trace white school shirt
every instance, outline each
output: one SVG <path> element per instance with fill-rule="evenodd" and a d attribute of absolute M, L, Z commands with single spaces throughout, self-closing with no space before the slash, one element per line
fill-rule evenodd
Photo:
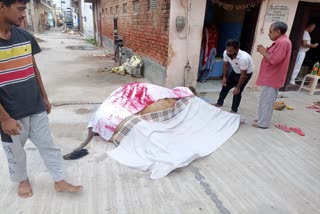
<path fill-rule="evenodd" d="M 238 52 L 237 56 L 233 59 L 229 58 L 226 51 L 226 49 L 223 54 L 224 63 L 225 62 L 229 62 L 231 65 L 235 73 L 240 74 L 241 74 L 241 70 L 247 70 L 247 74 L 249 74 L 253 72 L 254 68 L 253 61 L 251 57 L 247 52 L 240 50 Z"/>

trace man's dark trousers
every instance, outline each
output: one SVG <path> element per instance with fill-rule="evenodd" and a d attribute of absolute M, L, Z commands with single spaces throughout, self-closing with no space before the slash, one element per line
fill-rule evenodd
<path fill-rule="evenodd" d="M 232 70 L 229 75 L 227 79 L 227 85 L 222 87 L 219 98 L 217 104 L 222 106 L 226 97 L 231 89 L 235 87 L 238 83 L 241 75 L 236 73 Z M 233 96 L 233 100 L 231 109 L 232 109 L 233 112 L 237 112 L 241 101 L 242 96 L 242 92 L 246 85 L 250 79 L 252 75 L 252 73 L 248 74 L 247 73 L 245 81 L 242 85 L 240 89 L 240 93 L 236 95 Z"/>

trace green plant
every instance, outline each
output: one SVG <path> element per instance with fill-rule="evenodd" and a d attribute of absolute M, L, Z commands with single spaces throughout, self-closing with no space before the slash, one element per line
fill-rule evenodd
<path fill-rule="evenodd" d="M 96 38 L 89 38 L 91 39 L 87 39 L 86 41 L 95 46 L 99 45 L 98 44 L 96 40 L 94 39 Z"/>

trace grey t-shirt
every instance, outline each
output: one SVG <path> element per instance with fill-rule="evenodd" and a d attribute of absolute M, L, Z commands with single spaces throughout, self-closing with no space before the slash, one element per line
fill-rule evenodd
<path fill-rule="evenodd" d="M 40 52 L 41 50 L 38 44 L 32 35 L 26 31 L 13 25 L 11 28 L 11 37 L 8 41 L 0 38 L 0 103 L 12 118 L 17 120 L 25 117 L 45 111 L 45 106 L 35 77 L 35 73 L 32 58 L 32 56 Z M 1 138 L 3 142 L 12 142 L 11 137 L 3 133 L 0 125 Z"/>

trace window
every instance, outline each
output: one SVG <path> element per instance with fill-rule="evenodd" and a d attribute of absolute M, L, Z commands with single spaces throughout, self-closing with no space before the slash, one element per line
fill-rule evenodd
<path fill-rule="evenodd" d="M 119 14 L 119 4 L 118 6 L 117 4 L 115 13 L 118 14 Z"/>
<path fill-rule="evenodd" d="M 148 6 L 149 10 L 153 10 L 157 9 L 157 0 L 148 0 L 148 4 L 149 8 Z"/>
<path fill-rule="evenodd" d="M 133 12 L 134 14 L 138 14 L 139 12 L 139 0 L 134 0 L 133 3 Z"/>
<path fill-rule="evenodd" d="M 105 14 L 108 15 L 108 8 L 105 8 Z"/>
<path fill-rule="evenodd" d="M 124 3 L 123 6 L 123 14 L 127 14 L 127 3 Z"/>
<path fill-rule="evenodd" d="M 113 15 L 113 9 L 114 8 L 110 7 L 110 15 Z"/>

